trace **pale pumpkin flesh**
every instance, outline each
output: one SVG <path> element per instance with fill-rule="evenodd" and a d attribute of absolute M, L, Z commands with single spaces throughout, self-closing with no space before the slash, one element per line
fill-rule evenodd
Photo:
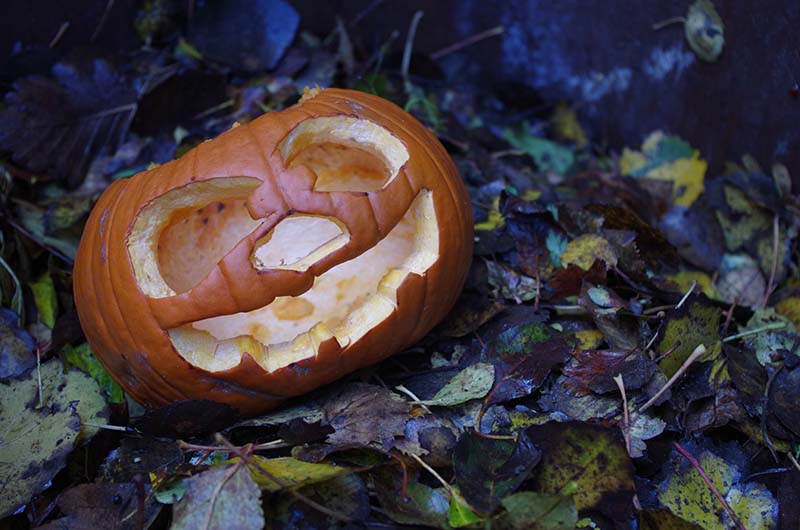
<path fill-rule="evenodd" d="M 439 237 L 431 190 L 420 191 L 399 223 L 376 245 L 355 258 L 339 264 L 315 278 L 312 288 L 298 296 L 280 296 L 268 305 L 251 311 L 212 317 L 167 330 L 177 352 L 191 364 L 210 371 L 227 370 L 239 364 L 245 352 L 269 372 L 318 354 L 319 345 L 333 336 L 342 348 L 356 341 L 397 309 L 397 290 L 409 273 L 421 275 L 438 259 Z M 142 290 L 154 298 L 186 292 L 198 284 L 227 252 L 266 220 L 252 218 L 247 209 L 247 197 L 258 183 L 247 177 L 205 180 L 165 194 L 143 209 L 128 240 L 129 252 Z M 309 119 L 294 130 L 279 147 L 288 168 L 303 164 L 316 175 L 315 191 L 343 191 L 362 192 L 379 190 L 394 178 L 409 156 L 400 142 L 382 128 L 366 120 L 344 117 Z M 346 244 L 351 236 L 345 225 L 336 218 L 298 212 L 284 218 L 256 243 L 250 260 L 257 270 L 282 269 L 302 271 Z"/>

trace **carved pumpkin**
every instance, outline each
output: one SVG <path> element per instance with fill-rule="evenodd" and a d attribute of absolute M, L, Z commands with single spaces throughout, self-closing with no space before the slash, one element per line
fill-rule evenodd
<path fill-rule="evenodd" d="M 110 374 L 137 400 L 152 407 L 184 399 L 208 399 L 233 405 L 246 415 L 263 411 L 406 348 L 427 333 L 452 308 L 465 279 L 472 252 L 472 216 L 469 198 L 454 164 L 439 142 L 422 124 L 393 104 L 375 96 L 348 90 L 329 89 L 307 94 L 300 103 L 281 112 L 267 114 L 196 147 L 178 160 L 113 183 L 102 195 L 88 220 L 75 262 L 74 285 L 78 316 L 90 344 Z"/>

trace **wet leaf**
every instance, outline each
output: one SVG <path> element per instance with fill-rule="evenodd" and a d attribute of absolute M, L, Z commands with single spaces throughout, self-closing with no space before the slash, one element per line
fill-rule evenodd
<path fill-rule="evenodd" d="M 662 419 L 650 416 L 642 413 L 635 412 L 631 414 L 628 434 L 630 438 L 631 446 L 630 456 L 633 458 L 638 458 L 643 457 L 647 448 L 645 441 L 652 439 L 662 434 L 667 425 Z"/>
<path fill-rule="evenodd" d="M 0 112 L 0 149 L 11 152 L 14 161 L 34 172 L 47 172 L 58 178 L 66 178 L 72 187 L 80 183 L 90 162 L 99 154 L 115 151 L 123 142 L 136 109 L 136 94 L 130 86 L 130 81 L 109 62 L 99 58 L 94 60 L 57 63 L 48 77 L 34 76 L 18 79 L 5 98 L 6 107 Z"/>
<path fill-rule="evenodd" d="M 491 261 L 487 261 L 488 275 L 489 284 L 496 292 L 501 297 L 514 300 L 517 304 L 535 299 L 537 290 L 536 280 L 517 272 L 511 268 L 505 265 Z"/>
<path fill-rule="evenodd" d="M 36 281 L 30 284 L 38 314 L 40 322 L 52 329 L 55 323 L 58 309 L 57 295 L 52 278 L 49 274 L 45 274 Z"/>
<path fill-rule="evenodd" d="M 423 401 L 424 405 L 443 406 L 451 406 L 461 404 L 473 399 L 484 398 L 494 384 L 495 367 L 488 363 L 477 363 L 466 368 L 457 374 L 441 389 L 431 399 Z"/>
<path fill-rule="evenodd" d="M 543 138 L 531 135 L 528 131 L 527 123 L 516 131 L 507 127 L 504 131 L 504 138 L 515 148 L 524 151 L 533 158 L 538 168 L 542 171 L 551 171 L 561 175 L 566 174 L 574 162 L 574 153 L 568 148 Z"/>
<path fill-rule="evenodd" d="M 553 495 L 524 491 L 505 497 L 502 501 L 502 506 L 506 509 L 506 513 L 501 522 L 507 521 L 509 526 L 515 530 L 574 530 L 576 527 L 578 515 L 575 505 L 570 497 L 566 496 Z"/>
<path fill-rule="evenodd" d="M 493 512 L 499 505 L 502 499 L 515 491 L 526 480 L 540 459 L 540 452 L 525 433 L 521 433 L 516 441 L 487 438 L 473 432 L 466 432 L 460 437 L 453 453 L 453 466 L 456 482 L 461 493 L 471 506 L 487 514 Z"/>
<path fill-rule="evenodd" d="M 133 481 L 136 476 L 148 476 L 152 474 L 162 478 L 168 476 L 176 467 L 184 462 L 184 455 L 174 440 L 162 440 L 147 436 L 126 436 L 120 442 L 120 446 L 112 451 L 103 462 L 98 473 L 102 480 L 107 482 L 124 483 Z"/>
<path fill-rule="evenodd" d="M 744 483 L 742 475 L 738 468 L 711 451 L 702 449 L 693 444 L 686 444 L 685 448 L 695 457 L 709 478 L 748 530 L 770 529 L 776 527 L 778 514 L 777 502 L 766 488 L 756 482 Z M 685 520 L 696 524 L 706 530 L 732 527 L 732 523 L 720 504 L 696 470 L 682 455 L 673 450 L 670 463 L 665 468 L 666 476 L 658 487 L 658 500 L 675 515 Z"/>
<path fill-rule="evenodd" d="M 580 148 L 584 147 L 588 144 L 588 140 L 578 120 L 575 110 L 564 104 L 558 104 L 551 118 L 551 124 L 557 137 L 561 141 L 574 143 L 576 147 Z"/>
<path fill-rule="evenodd" d="M 325 421 L 336 430 L 326 438 L 328 443 L 344 447 L 353 447 L 374 445 L 384 450 L 393 448 L 395 437 L 403 437 L 411 405 L 398 395 L 382 387 L 361 383 L 354 383 L 344 387 L 338 394 L 324 404 Z"/>
<path fill-rule="evenodd" d="M 99 529 L 110 530 L 136 530 L 140 516 L 146 528 L 152 523 L 160 511 L 160 506 L 149 499 L 144 499 L 144 513 L 138 514 L 137 486 L 132 483 L 108 484 L 98 483 L 94 484 L 82 484 L 68 489 L 57 498 L 58 508 L 65 516 L 37 528 L 37 530 L 95 530 Z"/>
<path fill-rule="evenodd" d="M 19 316 L 9 309 L 0 308 L 0 381 L 21 376 L 36 365 L 35 342 L 28 332 L 18 327 Z"/>
<path fill-rule="evenodd" d="M 608 350 L 578 350 L 573 354 L 574 360 L 566 365 L 563 372 L 566 377 L 565 387 L 579 395 L 586 395 L 592 392 L 603 393 L 615 391 L 617 386 L 612 379 L 619 374 L 622 374 L 626 389 L 631 390 L 640 389 L 649 382 L 657 368 L 654 362 L 640 352 L 631 353 Z"/>
<path fill-rule="evenodd" d="M 67 366 L 76 367 L 86 372 L 95 379 L 102 389 L 108 396 L 109 403 L 120 403 L 124 402 L 124 394 L 121 388 L 109 375 L 94 355 L 88 343 L 83 343 L 82 345 L 75 347 L 69 345 L 64 347 L 60 353 L 60 357 L 64 360 Z"/>
<path fill-rule="evenodd" d="M 369 491 L 363 479 L 357 475 L 351 474 L 338 477 L 325 482 L 307 486 L 300 489 L 300 493 L 321 505 L 351 520 L 350 526 L 363 521 L 369 516 L 370 508 Z M 282 528 L 298 530 L 302 529 L 313 530 L 325 528 L 340 528 L 342 523 L 330 516 L 289 495 L 283 495 L 267 509 L 268 517 L 267 528 L 276 529 Z"/>
<path fill-rule="evenodd" d="M 745 254 L 725 254 L 722 259 L 717 286 L 718 291 L 722 300 L 728 303 L 752 307 L 757 306 L 762 303 L 767 286 L 764 277 L 756 260 Z"/>
<path fill-rule="evenodd" d="M 560 257 L 562 266 L 567 267 L 573 264 L 585 271 L 589 270 L 596 260 L 604 262 L 607 266 L 612 267 L 617 264 L 617 258 L 613 250 L 606 239 L 596 235 L 591 234 L 587 234 L 570 241 Z"/>
<path fill-rule="evenodd" d="M 722 53 L 725 41 L 724 36 L 724 25 L 713 4 L 710 0 L 696 0 L 689 8 L 684 25 L 686 39 L 692 49 L 701 60 L 709 62 L 715 62 Z"/>
<path fill-rule="evenodd" d="M 187 479 L 188 490 L 181 501 L 174 506 L 171 530 L 221 530 L 233 528 L 244 530 L 261 530 L 264 525 L 264 514 L 260 502 L 261 492 L 251 477 L 246 466 L 235 465 L 213 468 Z"/>
<path fill-rule="evenodd" d="M 438 528 L 446 528 L 449 515 L 449 501 L 446 493 L 418 482 L 409 482 L 405 499 L 398 488 L 384 482 L 377 482 L 375 491 L 382 508 L 392 520 L 399 524 L 432 526 Z"/>
<path fill-rule="evenodd" d="M 0 480 L 0 517 L 4 517 L 15 511 L 17 507 L 29 501 L 33 494 L 41 492 L 63 466 L 80 432 L 80 417 L 68 401 L 45 401 L 46 406 L 38 408 L 38 376 L 33 370 L 27 378 L 0 385 L 2 400 L 0 404 Z M 42 364 L 43 384 L 65 384 L 58 361 Z"/>
<path fill-rule="evenodd" d="M 557 495 L 573 492 L 573 499 L 578 510 L 590 509 L 599 511 L 616 520 L 625 520 L 630 517 L 632 509 L 631 502 L 634 494 L 633 467 L 621 438 L 613 431 L 583 423 L 571 422 L 559 424 L 548 424 L 528 429 L 532 440 L 542 448 L 542 460 L 533 478 L 537 491 Z"/>
<path fill-rule="evenodd" d="M 254 480 L 260 489 L 272 492 L 278 491 L 288 488 L 295 488 L 326 481 L 353 472 L 346 467 L 325 463 L 312 463 L 301 461 L 291 457 L 266 458 L 257 455 L 250 458 L 254 463 L 249 465 Z"/>
<path fill-rule="evenodd" d="M 721 312 L 718 308 L 700 303 L 702 302 L 689 300 L 681 309 L 668 315 L 662 337 L 657 344 L 656 349 L 659 355 L 663 355 L 671 349 L 676 348 L 666 357 L 660 361 L 659 366 L 667 377 L 671 377 L 691 354 L 698 345 L 702 344 L 706 346 L 707 352 L 700 360 L 712 358 L 719 354 L 721 345 L 719 331 Z"/>
<path fill-rule="evenodd" d="M 699 530 L 700 527 L 684 520 L 672 514 L 670 511 L 662 509 L 650 509 L 639 512 L 639 521 L 641 530 Z"/>
<path fill-rule="evenodd" d="M 456 495 L 451 495 L 449 511 L 449 525 L 455 528 L 470 526 L 485 520 L 485 518 L 473 510 L 461 495 L 456 488 L 452 488 Z"/>

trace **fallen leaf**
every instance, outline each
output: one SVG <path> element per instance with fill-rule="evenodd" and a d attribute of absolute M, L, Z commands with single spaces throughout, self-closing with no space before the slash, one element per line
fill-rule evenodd
<path fill-rule="evenodd" d="M 185 496 L 174 506 L 171 530 L 225 530 L 233 528 L 244 530 L 261 530 L 265 522 L 261 502 L 261 493 L 246 466 L 234 464 L 229 466 L 212 468 L 189 478 L 186 482 L 188 487 Z"/>
<path fill-rule="evenodd" d="M 516 130 L 506 128 L 503 133 L 504 138 L 515 148 L 524 151 L 532 157 L 540 171 L 551 171 L 561 175 L 565 175 L 574 163 L 574 155 L 571 149 L 546 139 L 531 135 L 528 130 L 528 126 L 525 124 L 520 128 Z"/>
<path fill-rule="evenodd" d="M 659 362 L 659 366 L 667 377 L 671 377 L 687 359 L 698 345 L 704 344 L 708 352 L 700 360 L 710 359 L 715 357 L 719 354 L 721 346 L 719 333 L 721 310 L 691 298 L 678 310 L 671 311 L 666 318 L 663 332 L 656 346 L 657 354 L 662 355 L 674 348 L 672 352 Z"/>
<path fill-rule="evenodd" d="M 573 353 L 573 361 L 565 366 L 563 372 L 566 378 L 565 387 L 578 395 L 586 395 L 592 392 L 601 394 L 614 391 L 618 388 L 613 379 L 617 374 L 622 374 L 625 386 L 628 391 L 640 389 L 649 382 L 657 368 L 653 361 L 640 352 L 633 353 L 608 350 L 578 350 Z"/>
<path fill-rule="evenodd" d="M 0 407 L 0 483 L 0 518 L 12 513 L 35 494 L 41 492 L 64 465 L 69 454 L 80 433 L 80 418 L 68 401 L 46 401 L 46 407 L 36 408 L 39 399 L 37 374 L 34 370 L 27 378 L 0 385 L 3 398 Z M 52 361 L 42 365 L 43 383 L 65 385 L 60 363 Z"/>
<path fill-rule="evenodd" d="M 663 509 L 647 509 L 639 512 L 639 521 L 641 530 L 698 530 L 701 528 L 690 522 L 688 522 L 674 515 L 670 511 Z"/>
<path fill-rule="evenodd" d="M 485 397 L 494 384 L 495 374 L 495 367 L 488 363 L 477 363 L 467 367 L 457 374 L 429 400 L 423 400 L 423 404 L 431 406 L 451 406 L 461 404 L 473 399 L 479 399 Z"/>
<path fill-rule="evenodd" d="M 121 483 L 115 484 L 95 483 L 93 484 L 81 484 L 68 489 L 58 496 L 56 503 L 59 509 L 65 516 L 37 528 L 36 530 L 98 530 L 137 530 L 140 516 L 145 528 L 150 526 L 158 515 L 161 508 L 158 503 L 152 501 L 144 491 L 144 513 L 138 514 L 137 485 L 132 483 Z"/>
<path fill-rule="evenodd" d="M 55 323 L 58 309 L 57 295 L 52 278 L 49 273 L 45 273 L 36 281 L 29 284 L 34 297 L 34 302 L 36 306 L 40 322 L 52 329 Z"/>
<path fill-rule="evenodd" d="M 251 457 L 253 464 L 248 464 L 254 480 L 261 490 L 274 492 L 290 488 L 296 488 L 330 480 L 337 477 L 353 472 L 346 467 L 325 463 L 309 463 L 290 457 L 267 458 L 256 455 Z"/>
<path fill-rule="evenodd" d="M 75 367 L 80 369 L 92 376 L 106 393 L 110 403 L 120 403 L 124 402 L 124 394 L 121 388 L 111 377 L 102 366 L 94 355 L 88 343 L 84 343 L 79 346 L 75 347 L 67 345 L 61 351 L 59 355 L 65 362 L 68 367 Z"/>
<path fill-rule="evenodd" d="M 526 480 L 540 459 L 540 452 L 524 432 L 520 433 L 516 441 L 487 438 L 473 432 L 465 432 L 459 439 L 454 450 L 452 463 L 456 482 L 461 493 L 471 506 L 486 514 L 492 513 L 500 504 L 501 500 L 515 491 Z"/>
<path fill-rule="evenodd" d="M 572 264 L 576 265 L 585 271 L 589 270 L 596 260 L 604 262 L 607 266 L 612 267 L 617 264 L 617 257 L 607 240 L 599 236 L 592 234 L 587 234 L 571 240 L 560 257 L 562 266 L 567 267 Z"/>
<path fill-rule="evenodd" d="M 747 254 L 724 254 L 722 260 L 719 271 L 719 278 L 716 285 L 721 298 L 724 302 L 751 307 L 757 306 L 762 303 L 767 286 L 763 275 L 757 262 Z"/>
<path fill-rule="evenodd" d="M 449 503 L 447 494 L 417 481 L 408 482 L 406 496 L 402 496 L 399 477 L 382 474 L 372 477 L 375 484 L 375 492 L 381 507 L 392 520 L 399 524 L 406 525 L 420 525 L 438 528 L 446 528 L 449 517 Z"/>
<path fill-rule="evenodd" d="M 21 376 L 36 365 L 35 342 L 28 332 L 18 326 L 19 316 L 10 309 L 0 308 L 0 381 Z"/>
<path fill-rule="evenodd" d="M 608 429 L 583 423 L 570 422 L 566 423 L 552 423 L 528 429 L 531 439 L 542 448 L 542 460 L 533 477 L 536 491 L 560 496 L 565 491 L 571 491 L 577 510 L 597 510 L 617 521 L 628 520 L 632 515 L 632 501 L 635 491 L 633 480 L 633 467 L 622 440 L 618 434 Z"/>
<path fill-rule="evenodd" d="M 326 423 L 336 430 L 326 438 L 329 444 L 346 447 L 370 446 L 374 445 L 386 452 L 393 447 L 395 438 L 403 436 L 406 423 L 409 418 L 410 404 L 398 395 L 382 387 L 361 383 L 353 383 L 346 386 L 323 406 Z"/>
<path fill-rule="evenodd" d="M 534 279 L 519 273 L 505 265 L 491 261 L 487 261 L 488 277 L 489 284 L 496 292 L 501 297 L 514 300 L 517 304 L 535 299 L 537 292 L 537 283 Z"/>
<path fill-rule="evenodd" d="M 748 530 L 765 530 L 775 528 L 777 523 L 778 509 L 777 502 L 769 491 L 763 486 L 755 482 L 745 483 L 741 473 L 737 467 L 711 451 L 703 449 L 692 443 L 688 443 L 684 446 L 697 460 L 709 478 Z M 706 530 L 716 530 L 720 528 L 732 528 L 733 524 L 715 496 L 693 466 L 677 451 L 673 451 L 670 462 L 664 467 L 666 475 L 658 487 L 658 500 L 675 515 Z"/>
<path fill-rule="evenodd" d="M 689 7 L 684 24 L 685 36 L 690 46 L 697 56 L 705 62 L 715 62 L 723 51 L 725 41 L 724 36 L 724 25 L 712 2 L 708 0 L 697 0 Z"/>
<path fill-rule="evenodd" d="M 574 530 L 577 524 L 578 514 L 574 503 L 569 496 L 543 494 L 529 491 L 522 491 L 506 497 L 501 501 L 506 512 L 499 522 L 502 528 L 503 522 L 507 521 L 509 527 L 515 530 Z"/>
<path fill-rule="evenodd" d="M 366 521 L 370 513 L 370 504 L 369 491 L 363 479 L 355 474 L 348 474 L 320 483 L 305 486 L 299 490 L 302 495 L 351 520 L 350 526 Z M 329 529 L 340 528 L 341 522 L 330 515 L 324 513 L 291 495 L 283 494 L 265 510 L 269 515 L 267 528 L 304 529 Z"/>
<path fill-rule="evenodd" d="M 550 121 L 556 136 L 561 141 L 574 143 L 577 148 L 583 148 L 588 144 L 588 140 L 578 120 L 575 110 L 565 104 L 561 103 L 556 106 Z"/>

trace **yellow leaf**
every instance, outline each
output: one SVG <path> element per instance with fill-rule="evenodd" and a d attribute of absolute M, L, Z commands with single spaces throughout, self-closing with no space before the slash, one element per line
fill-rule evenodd
<path fill-rule="evenodd" d="M 800 297 L 790 297 L 782 300 L 776 304 L 775 309 L 781 315 L 787 318 L 800 330 Z"/>
<path fill-rule="evenodd" d="M 706 161 L 699 159 L 696 151 L 692 159 L 682 158 L 656 168 L 647 173 L 645 177 L 661 180 L 669 180 L 673 182 L 673 204 L 690 207 L 704 190 L 704 178 L 707 167 Z"/>
<path fill-rule="evenodd" d="M 542 192 L 537 190 L 530 189 L 524 192 L 520 197 L 523 201 L 535 201 L 541 196 Z"/>
<path fill-rule="evenodd" d="M 310 463 L 298 460 L 292 457 L 266 458 L 259 456 L 250 457 L 255 463 L 249 466 L 254 480 L 262 490 L 266 490 L 274 492 L 288 487 L 295 488 L 326 481 L 345 474 L 351 473 L 351 470 L 343 466 L 337 466 L 326 463 Z"/>
<path fill-rule="evenodd" d="M 603 261 L 610 266 L 615 266 L 617 263 L 617 257 L 607 240 L 599 236 L 592 234 L 586 234 L 571 241 L 567 246 L 561 256 L 561 262 L 565 269 L 568 265 L 573 264 L 584 270 L 588 270 L 597 259 Z"/>
<path fill-rule="evenodd" d="M 575 111 L 567 105 L 563 104 L 558 104 L 551 119 L 551 124 L 558 139 L 574 143 L 576 147 L 580 148 L 586 146 L 588 142 L 587 138 L 577 118 Z"/>
<path fill-rule="evenodd" d="M 700 271 L 683 271 L 670 275 L 666 275 L 666 278 L 677 284 L 680 291 L 686 293 L 689 289 L 693 281 L 698 282 L 694 292 L 701 292 L 711 299 L 719 299 L 719 294 L 713 285 L 710 277 L 707 273 Z"/>
<path fill-rule="evenodd" d="M 597 349 L 604 339 L 604 335 L 598 329 L 589 329 L 587 330 L 580 330 L 575 332 L 575 336 L 578 342 L 578 347 L 583 350 Z"/>
<path fill-rule="evenodd" d="M 622 155 L 619 161 L 619 165 L 620 173 L 625 176 L 629 175 L 642 168 L 647 164 L 647 158 L 641 153 L 626 147 L 623 151 Z"/>
<path fill-rule="evenodd" d="M 505 224 L 505 220 L 499 209 L 499 196 L 494 199 L 491 209 L 489 211 L 487 220 L 480 223 L 475 224 L 475 230 L 488 231 L 503 227 Z"/>

